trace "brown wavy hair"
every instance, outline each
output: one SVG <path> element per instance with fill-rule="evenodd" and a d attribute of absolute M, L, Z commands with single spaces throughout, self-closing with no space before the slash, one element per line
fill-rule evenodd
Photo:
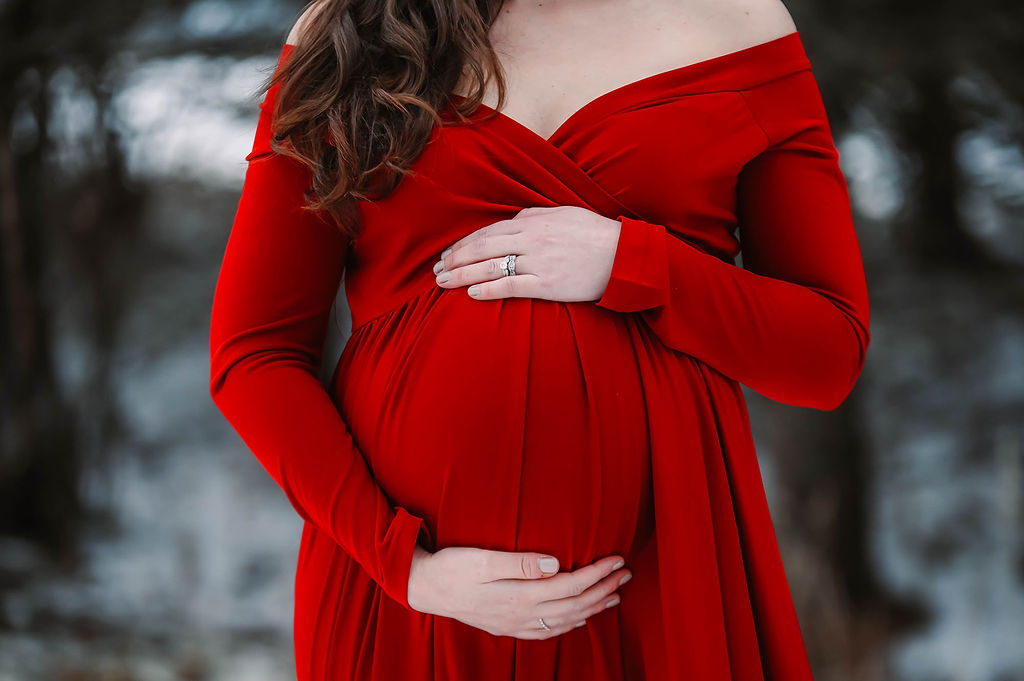
<path fill-rule="evenodd" d="M 261 95 L 280 82 L 272 117 L 271 150 L 296 159 L 310 169 L 312 182 L 306 193 L 306 209 L 327 212 L 350 238 L 358 236 L 360 227 L 356 201 L 383 199 L 393 192 L 430 139 L 434 127 L 445 124 L 438 111 L 448 106 L 462 124 L 481 102 L 489 79 L 497 78 L 498 106 L 504 105 L 506 90 L 505 74 L 489 38 L 489 31 L 502 6 L 504 0 L 314 0 L 306 5 L 298 25 L 300 34 L 290 58 L 259 89 Z M 465 73 L 469 75 L 465 100 L 458 104 L 449 98 Z"/>

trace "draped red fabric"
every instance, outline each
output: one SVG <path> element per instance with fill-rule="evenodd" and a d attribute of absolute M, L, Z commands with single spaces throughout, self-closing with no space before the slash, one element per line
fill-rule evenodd
<path fill-rule="evenodd" d="M 860 375 L 870 338 L 867 289 L 847 191 L 819 90 L 797 31 L 768 42 L 656 74 L 608 92 L 578 110 L 547 138 L 484 105 L 463 124 L 446 108 L 412 174 L 386 200 L 359 203 L 364 232 L 352 244 L 322 215 L 299 210 L 310 175 L 297 161 L 272 153 L 268 142 L 275 87 L 264 98 L 243 188 L 214 294 L 210 338 L 212 399 L 304 520 L 295 587 L 295 660 L 299 680 L 609 680 L 802 681 L 812 677 L 768 508 L 740 384 L 782 403 L 828 410 L 841 405 Z M 548 552 L 570 571 L 613 553 L 625 555 L 634 578 L 620 589 L 622 601 L 566 634 L 545 641 L 497 637 L 450 618 L 419 613 L 408 606 L 407 581 L 415 542 L 431 551 L 450 546 Z M 474 300 L 462 289 L 437 287 L 432 268 L 444 247 L 487 224 L 512 217 L 525 206 L 581 206 L 622 222 L 610 280 L 600 300 L 568 303 L 528 298 Z M 317 379 L 329 313 L 343 276 L 354 328 L 327 386 Z"/>

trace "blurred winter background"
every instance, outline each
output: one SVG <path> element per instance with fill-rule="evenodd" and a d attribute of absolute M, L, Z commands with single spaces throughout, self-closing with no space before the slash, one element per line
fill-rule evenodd
<path fill-rule="evenodd" d="M 0 681 L 262 680 L 294 678 L 291 644 L 292 591 L 301 520 L 208 398 L 208 322 L 214 284 L 239 195 L 257 116 L 255 91 L 270 72 L 303 3 L 283 0 L 93 0 L 0 0 L 0 540 Z M 1019 3 L 978 0 L 971 4 L 789 0 L 825 99 L 853 202 L 872 300 L 872 345 L 861 381 L 840 410 L 821 412 L 773 403 L 746 389 L 766 487 L 817 681 L 1007 681 L 1024 679 L 1024 80 L 1024 14 Z M 343 302 L 328 343 L 335 358 L 347 331 Z"/>

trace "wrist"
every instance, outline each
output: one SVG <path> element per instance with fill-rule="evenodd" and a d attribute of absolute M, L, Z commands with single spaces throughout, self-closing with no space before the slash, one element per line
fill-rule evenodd
<path fill-rule="evenodd" d="M 620 215 L 617 219 L 621 224 L 609 278 L 601 297 L 595 305 L 619 312 L 632 312 L 651 309 L 664 305 L 668 297 L 669 281 L 666 228 L 662 225 Z"/>
<path fill-rule="evenodd" d="M 419 597 L 421 590 L 422 570 L 426 560 L 433 555 L 418 543 L 414 547 L 410 568 L 407 595 L 407 600 L 411 608 L 419 612 L 425 612 Z"/>
<path fill-rule="evenodd" d="M 602 284 L 600 291 L 596 297 L 592 298 L 592 301 L 597 302 L 602 300 L 609 284 L 614 270 L 615 261 L 619 251 L 619 239 L 621 238 L 623 229 L 623 223 L 617 219 L 609 219 L 607 220 L 614 225 L 609 230 L 610 237 L 609 242 L 608 251 L 611 257 L 607 260 L 607 265 L 601 278 Z"/>

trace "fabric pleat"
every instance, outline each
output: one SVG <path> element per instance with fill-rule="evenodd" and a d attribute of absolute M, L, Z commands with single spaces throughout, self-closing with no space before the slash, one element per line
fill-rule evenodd
<path fill-rule="evenodd" d="M 810 681 L 812 676 L 767 503 L 741 384 L 779 402 L 825 410 L 839 407 L 858 379 L 870 338 L 867 290 L 847 192 L 822 100 L 799 35 L 795 33 L 636 81 L 591 100 L 546 139 L 512 118 L 483 106 L 462 122 L 447 108 L 410 176 L 386 200 L 359 203 L 363 233 L 350 244 L 325 217 L 299 209 L 311 176 L 298 162 L 269 149 L 276 86 L 264 99 L 241 198 L 217 282 L 211 319 L 211 396 L 304 521 L 295 588 L 295 656 L 298 681 L 571 681 Z M 450 617 L 419 612 L 408 603 L 408 572 L 416 543 L 433 552 L 452 546 L 549 553 L 568 572 L 612 554 L 624 555 L 633 578 L 619 589 L 622 603 L 590 617 L 584 626 L 545 641 L 495 636 Z M 431 270 L 441 251 L 463 236 L 532 207 L 577 206 L 620 222 L 609 284 L 598 301 L 567 302 L 528 298 L 473 300 L 463 288 L 440 288 Z M 354 329 L 326 386 L 316 380 L 330 309 L 343 278 Z"/>

